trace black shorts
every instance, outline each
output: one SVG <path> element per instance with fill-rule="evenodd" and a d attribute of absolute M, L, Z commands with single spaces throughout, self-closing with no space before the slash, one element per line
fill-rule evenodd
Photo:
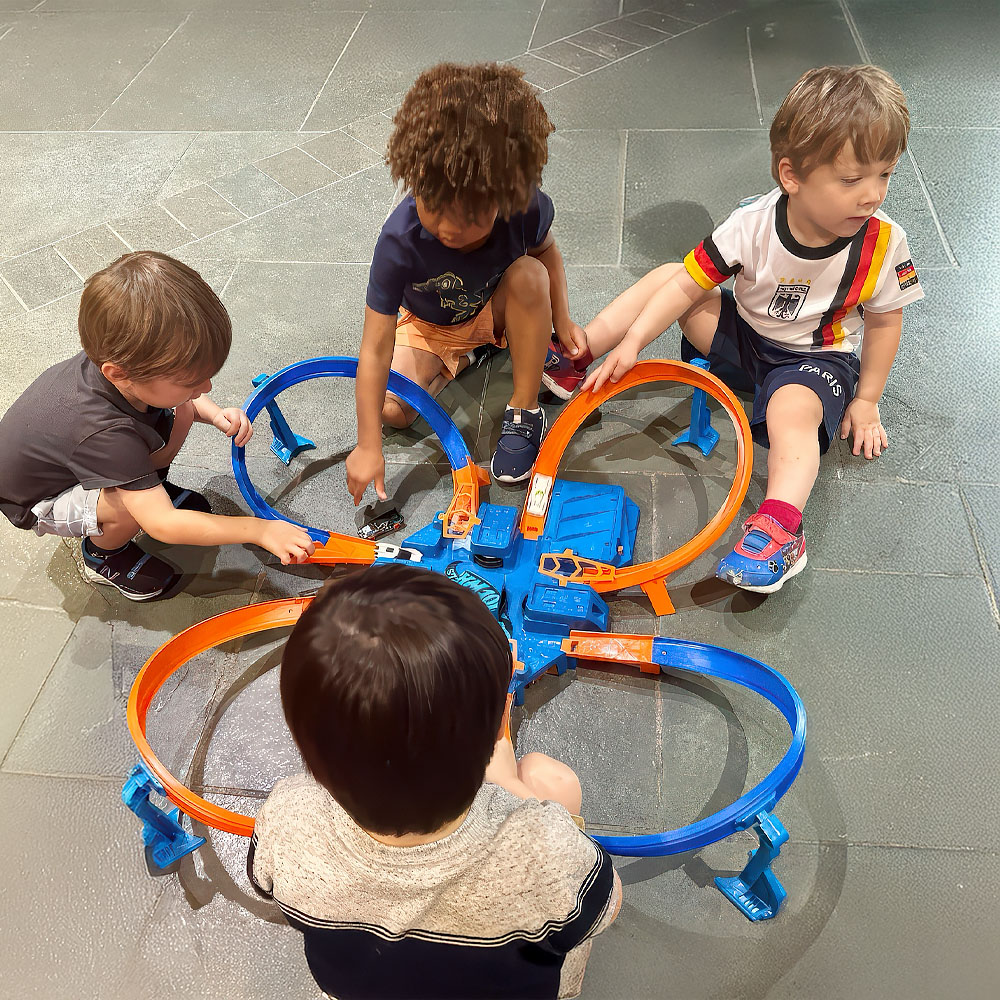
<path fill-rule="evenodd" d="M 709 354 L 710 370 L 735 391 L 753 391 L 754 398 L 751 428 L 755 442 L 765 447 L 769 444 L 766 423 L 766 408 L 772 393 L 785 384 L 801 384 L 815 392 L 823 405 L 823 419 L 819 427 L 820 453 L 825 453 L 837 436 L 846 407 L 855 394 L 860 371 L 859 358 L 853 353 L 828 351 L 810 352 L 789 350 L 760 336 L 738 313 L 732 291 L 722 288 L 720 317 Z M 686 339 L 682 341 L 682 360 L 701 356 Z"/>

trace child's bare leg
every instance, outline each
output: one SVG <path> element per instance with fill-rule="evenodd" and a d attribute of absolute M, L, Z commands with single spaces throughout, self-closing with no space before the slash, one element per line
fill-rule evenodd
<path fill-rule="evenodd" d="M 513 374 L 513 392 L 509 403 L 511 407 L 532 410 L 538 408 L 538 394 L 541 382 L 541 375 L 552 333 L 552 312 L 549 274 L 544 265 L 536 258 L 526 255 L 514 261 L 507 269 L 491 301 L 496 332 L 506 334 L 512 362 Z"/>
<path fill-rule="evenodd" d="M 188 402 L 176 407 L 173 423 L 169 439 L 164 446 L 150 456 L 154 469 L 164 469 L 168 467 L 176 456 L 187 437 L 194 420 L 194 408 L 192 402 Z"/>
<path fill-rule="evenodd" d="M 428 391 L 430 395 L 436 397 L 451 380 L 450 375 L 446 374 L 443 368 L 441 359 L 433 353 L 397 343 L 394 348 L 391 370 L 410 379 Z M 410 426 L 418 415 L 416 410 L 391 393 L 387 393 L 382 410 L 382 420 L 385 425 L 400 429 Z"/>
<path fill-rule="evenodd" d="M 680 317 L 679 324 L 686 339 L 703 355 L 708 356 L 719 324 L 722 297 L 719 288 L 714 288 L 708 297 L 694 306 Z"/>
<path fill-rule="evenodd" d="M 528 753 L 517 762 L 517 773 L 519 778 L 535 798 L 554 801 L 563 805 L 571 814 L 579 815 L 582 802 L 582 792 L 579 778 L 571 768 L 562 762 L 541 753 Z"/>
<path fill-rule="evenodd" d="M 97 518 L 102 534 L 94 539 L 94 544 L 105 550 L 117 549 L 129 542 L 139 531 L 140 527 L 125 507 L 121 499 L 121 490 L 114 488 L 103 488 L 100 493 L 97 508 Z"/>
<path fill-rule="evenodd" d="M 618 344 L 651 298 L 673 275 L 685 267 L 681 262 L 672 262 L 660 266 L 649 272 L 605 307 L 585 328 L 589 347 L 595 358 L 601 357 Z"/>
<path fill-rule="evenodd" d="M 766 419 L 769 440 L 768 473 L 766 499 L 781 500 L 803 510 L 817 476 L 820 459 L 818 429 L 823 418 L 822 402 L 817 394 L 801 384 L 789 384 L 780 387 L 771 396 L 767 406 Z"/>

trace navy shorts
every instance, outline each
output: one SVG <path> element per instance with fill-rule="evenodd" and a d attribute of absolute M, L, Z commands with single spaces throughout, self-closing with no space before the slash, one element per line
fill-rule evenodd
<path fill-rule="evenodd" d="M 766 408 L 772 393 L 785 384 L 800 384 L 814 391 L 823 403 L 823 420 L 819 427 L 820 453 L 825 453 L 836 438 L 847 405 L 854 396 L 860 372 L 860 361 L 854 353 L 825 351 L 807 352 L 789 350 L 760 336 L 739 316 L 732 291 L 723 287 L 720 317 L 708 358 L 711 371 L 735 391 L 753 391 L 754 398 L 751 425 L 754 440 L 766 448 L 769 444 L 766 423 Z M 682 358 L 687 361 L 701 356 L 688 341 L 682 339 Z"/>

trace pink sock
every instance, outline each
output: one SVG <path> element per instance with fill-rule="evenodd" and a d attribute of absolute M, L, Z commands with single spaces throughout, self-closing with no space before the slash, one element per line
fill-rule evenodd
<path fill-rule="evenodd" d="M 787 531 L 792 534 L 796 534 L 800 529 L 802 521 L 802 512 L 792 504 L 779 500 L 767 499 L 759 506 L 758 513 L 771 517 Z"/>

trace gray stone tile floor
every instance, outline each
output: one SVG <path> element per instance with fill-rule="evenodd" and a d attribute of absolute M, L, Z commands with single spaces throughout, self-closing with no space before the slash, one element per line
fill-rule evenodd
<path fill-rule="evenodd" d="M 77 350 L 75 316 L 83 278 L 131 247 L 172 251 L 206 275 L 234 317 L 235 346 L 212 395 L 231 404 L 247 397 L 252 376 L 309 355 L 356 352 L 368 262 L 393 190 L 381 157 L 399 97 L 420 69 L 442 59 L 511 59 L 538 88 L 556 126 L 545 181 L 557 204 L 556 234 L 566 257 L 574 318 L 583 323 L 652 265 L 682 255 L 745 195 L 768 189 L 767 123 L 791 82 L 811 64 L 873 60 L 893 71 L 907 92 L 915 126 L 886 207 L 907 230 L 928 298 L 907 311 L 902 347 L 885 393 L 889 452 L 868 464 L 838 443 L 826 459 L 807 516 L 810 569 L 766 601 L 716 584 L 710 574 L 732 533 L 670 582 L 677 615 L 657 620 L 641 593 L 612 598 L 613 627 L 725 645 L 773 664 L 795 683 L 810 713 L 804 770 L 778 811 L 792 835 L 775 867 L 790 893 L 777 920 L 751 925 L 711 887 L 712 874 L 738 870 L 753 839 L 743 834 L 688 856 L 618 860 L 626 891 L 622 916 L 593 949 L 585 998 L 993 998 L 1000 970 L 996 941 L 1000 669 L 1000 457 L 996 239 L 1000 7 L 978 0 L 513 0 L 0 0 L 0 300 L 3 409 L 43 368 Z M 184 590 L 168 601 L 137 607 L 81 580 L 74 546 L 16 531 L 0 520 L 0 624 L 4 637 L 0 706 L 0 944 L 5 998 L 315 998 L 297 935 L 250 893 L 242 867 L 246 841 L 197 826 L 209 843 L 169 875 L 150 876 L 118 789 L 135 754 L 124 723 L 124 700 L 139 667 L 161 641 L 210 615 L 254 601 L 314 591 L 327 570 L 280 567 L 253 548 L 170 552 L 186 573 Z M 659 830 L 711 812 L 760 778 L 785 750 L 776 717 L 747 693 L 705 680 L 586 670 L 538 681 L 517 721 L 519 750 L 546 749 L 579 768 L 590 824 L 620 831 Z M 151 708 L 149 733 L 164 762 L 216 801 L 252 813 L 275 778 L 299 767 L 276 701 L 277 636 L 206 653 L 177 676 Z M 616 399 L 567 451 L 564 475 L 622 484 L 640 507 L 639 554 L 663 553 L 690 537 L 722 502 L 733 470 L 732 428 L 709 459 L 669 443 L 686 421 L 685 392 L 669 387 Z M 249 450 L 250 471 L 263 492 L 288 513 L 343 532 L 354 527 L 341 466 L 355 436 L 351 384 L 332 380 L 300 386 L 282 397 L 286 415 L 319 446 L 284 469 L 269 455 L 263 419 Z M 388 479 L 415 527 L 446 503 L 450 484 L 439 445 L 421 424 L 387 438 Z M 441 396 L 479 461 L 488 459 L 511 378 L 504 358 L 457 381 Z M 242 509 L 224 441 L 199 427 L 173 469 L 176 481 L 205 490 L 220 513 Z M 745 511 L 761 500 L 766 459 L 758 452 Z M 667 331 L 646 356 L 677 357 L 677 331 Z M 491 488 L 491 500 L 519 505 L 521 493 Z"/>

